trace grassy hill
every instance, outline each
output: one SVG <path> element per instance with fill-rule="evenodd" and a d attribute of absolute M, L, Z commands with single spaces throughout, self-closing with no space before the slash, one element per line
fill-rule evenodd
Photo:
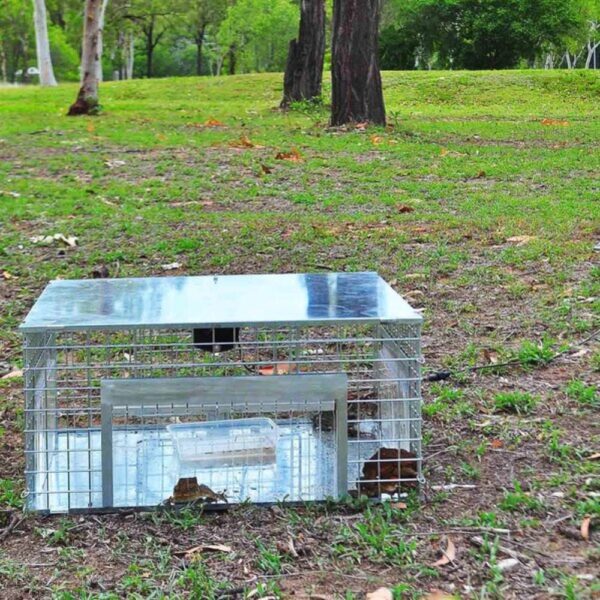
<path fill-rule="evenodd" d="M 388 128 L 329 129 L 327 108 L 302 105 L 287 113 L 277 110 L 282 84 L 278 74 L 102 83 L 103 115 L 93 118 L 65 118 L 76 86 L 0 88 L 0 376 L 21 364 L 20 341 L 15 328 L 49 279 L 89 277 L 102 266 L 113 276 L 376 269 L 425 313 L 425 371 L 516 361 L 511 367 L 460 373 L 448 382 L 423 385 L 428 486 L 425 504 L 356 512 L 356 507 L 256 510 L 245 507 L 217 517 L 187 514 L 180 517 L 138 515 L 55 519 L 28 518 L 0 544 L 0 587 L 7 598 L 54 596 L 58 598 L 119 597 L 189 597 L 255 596 L 356 598 L 382 584 L 395 588 L 397 598 L 417 597 L 437 587 L 467 598 L 592 597 L 599 553 L 577 532 L 584 515 L 599 517 L 598 482 L 600 349 L 595 335 L 600 322 L 600 255 L 593 250 L 600 237 L 600 76 L 590 72 L 503 72 L 384 73 Z M 0 379 L 0 509 L 20 508 L 23 483 L 21 377 Z M 177 552 L 208 541 L 231 545 L 232 553 L 203 555 L 198 561 L 182 560 Z M 430 568 L 443 536 L 450 536 L 457 548 L 457 561 L 449 567 Z M 76 248 L 33 242 L 31 237 L 58 233 L 79 238 Z M 531 557 L 521 565 L 501 572 L 502 545 Z M 294 537 L 299 556 L 289 552 L 288 537 Z M 472 540 L 476 535 L 488 536 L 482 548 Z M 451 483 L 476 487 L 443 490 Z"/>

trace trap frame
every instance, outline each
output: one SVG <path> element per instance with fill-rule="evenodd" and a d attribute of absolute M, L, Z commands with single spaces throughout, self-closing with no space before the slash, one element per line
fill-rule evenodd
<path fill-rule="evenodd" d="M 219 502 L 311 501 L 344 496 L 349 490 L 379 498 L 403 492 L 421 482 L 421 437 L 420 348 L 421 316 L 375 273 L 336 273 L 57 281 L 50 283 L 24 321 L 26 496 L 28 510 L 62 512 L 155 506 L 175 499 L 172 492 L 182 478 L 193 478 L 214 496 L 198 499 Z M 175 450 L 172 425 L 180 423 L 194 435 L 195 460 L 185 463 Z M 258 422 L 273 430 L 264 440 Z"/>

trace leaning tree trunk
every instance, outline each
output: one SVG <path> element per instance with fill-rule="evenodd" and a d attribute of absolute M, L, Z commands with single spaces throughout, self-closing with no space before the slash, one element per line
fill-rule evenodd
<path fill-rule="evenodd" d="M 381 7 L 380 0 L 334 0 L 332 55 L 332 108 L 331 125 L 338 126 L 353 122 L 368 122 L 385 126 L 386 117 L 378 59 L 378 33 Z"/>
<path fill-rule="evenodd" d="M 325 11 L 324 0 L 302 0 L 299 37 L 290 41 L 288 57 L 284 79 L 284 92 L 281 106 L 286 107 L 292 102 L 317 99 L 321 96 L 322 77 L 325 49 Z"/>
<path fill-rule="evenodd" d="M 96 114 L 99 112 L 98 75 L 100 27 L 102 0 L 86 0 L 84 16 L 84 27 L 82 61 L 81 65 L 82 83 L 76 101 L 69 109 L 68 115 Z"/>
<path fill-rule="evenodd" d="M 38 65 L 40 85 L 47 86 L 56 86 L 57 84 L 54 74 L 52 65 L 49 42 L 46 11 L 45 0 L 33 0 L 34 10 L 34 23 L 36 38 L 37 63 Z"/>

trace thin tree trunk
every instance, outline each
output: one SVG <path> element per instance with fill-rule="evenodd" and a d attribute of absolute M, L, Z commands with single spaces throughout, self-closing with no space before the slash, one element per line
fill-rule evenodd
<path fill-rule="evenodd" d="M 594 44 L 590 39 L 588 42 L 588 52 L 585 65 L 585 69 L 590 69 L 593 58 L 594 59 L 596 51 L 600 46 L 600 41 Z"/>
<path fill-rule="evenodd" d="M 196 75 L 202 75 L 202 61 L 203 53 L 202 55 L 205 33 L 206 25 L 203 25 L 196 33 L 195 39 L 196 47 Z"/>
<path fill-rule="evenodd" d="M 324 0 L 302 0 L 299 36 L 290 42 L 286 69 L 284 79 L 284 92 L 281 106 L 286 107 L 292 102 L 306 100 L 312 100 L 321 97 L 323 67 L 325 51 L 325 9 Z"/>
<path fill-rule="evenodd" d="M 228 75 L 234 75 L 236 70 L 236 45 L 232 44 L 229 48 L 227 53 L 228 59 Z"/>
<path fill-rule="evenodd" d="M 129 32 L 126 39 L 126 50 L 125 73 L 125 79 L 133 79 L 134 59 L 135 55 L 134 52 L 135 38 L 133 34 Z"/>
<path fill-rule="evenodd" d="M 379 0 L 334 0 L 332 59 L 332 108 L 331 125 L 338 126 L 353 122 L 369 122 L 375 124 L 384 125 L 386 121 L 381 79 L 378 61 L 378 32 L 381 6 Z"/>
<path fill-rule="evenodd" d="M 0 71 L 2 75 L 2 79 L 3 83 L 8 83 L 7 61 L 6 54 L 4 47 L 0 44 Z"/>
<path fill-rule="evenodd" d="M 68 115 L 97 114 L 99 110 L 98 75 L 98 66 L 99 58 L 98 47 L 100 35 L 100 17 L 102 0 L 86 0 L 84 15 L 83 49 L 81 69 L 82 75 L 82 83 L 76 101 L 69 109 Z"/>
<path fill-rule="evenodd" d="M 99 31 L 98 46 L 98 54 L 99 56 L 97 78 L 100 83 L 103 79 L 102 57 L 103 51 L 103 36 L 104 30 L 105 16 L 108 0 L 102 0 L 100 15 Z"/>
<path fill-rule="evenodd" d="M 34 12 L 34 21 L 36 40 L 37 66 L 38 64 L 40 86 L 56 86 L 57 84 L 54 74 L 52 65 L 49 42 L 46 11 L 45 0 L 33 0 Z"/>

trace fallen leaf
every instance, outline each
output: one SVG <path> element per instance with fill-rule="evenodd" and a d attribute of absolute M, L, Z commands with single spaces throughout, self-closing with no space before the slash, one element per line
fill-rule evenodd
<path fill-rule="evenodd" d="M 497 566 L 501 572 L 508 571 L 513 569 L 521 564 L 519 560 L 515 558 L 507 558 L 502 560 L 498 561 Z"/>
<path fill-rule="evenodd" d="M 582 538 L 586 541 L 590 541 L 590 531 L 591 517 L 589 516 L 585 516 L 582 521 L 580 530 Z"/>
<path fill-rule="evenodd" d="M 372 144 L 375 145 L 379 145 L 383 143 L 385 141 L 383 137 L 382 136 L 372 135 L 370 138 Z"/>
<path fill-rule="evenodd" d="M 393 600 L 393 595 L 391 591 L 387 588 L 381 588 L 378 589 L 373 592 L 366 594 L 366 600 Z"/>
<path fill-rule="evenodd" d="M 239 139 L 229 142 L 229 146 L 233 148 L 260 148 L 263 146 L 258 146 L 251 141 L 246 135 L 241 135 Z"/>
<path fill-rule="evenodd" d="M 10 379 L 20 377 L 24 376 L 23 375 L 23 371 L 19 369 L 14 369 L 14 370 L 2 376 L 1 379 Z"/>
<path fill-rule="evenodd" d="M 229 553 L 232 552 L 232 548 L 229 546 L 218 544 L 203 544 L 188 549 L 183 551 L 178 551 L 174 554 L 183 555 L 189 557 L 202 552 L 207 551 L 212 551 Z"/>
<path fill-rule="evenodd" d="M 392 508 L 400 510 L 404 510 L 408 508 L 407 504 L 403 502 L 395 502 L 397 503 L 392 503 L 391 506 Z"/>
<path fill-rule="evenodd" d="M 278 363 L 274 365 L 267 365 L 259 368 L 259 374 L 266 376 L 286 374 L 290 373 L 292 369 L 292 365 L 289 363 Z"/>
<path fill-rule="evenodd" d="M 1 274 L 2 278 L 6 280 L 12 279 L 16 276 L 14 276 L 12 274 L 7 271 L 3 271 Z"/>
<path fill-rule="evenodd" d="M 204 124 L 205 127 L 220 127 L 225 125 L 221 122 L 213 118 L 209 118 L 211 119 L 206 120 Z"/>
<path fill-rule="evenodd" d="M 123 166 L 127 163 L 126 162 L 122 160 L 118 160 L 114 159 L 116 160 L 106 160 L 104 164 L 110 169 L 118 168 L 119 167 Z"/>
<path fill-rule="evenodd" d="M 181 263 L 177 262 L 172 262 L 174 263 L 170 263 L 161 265 L 161 267 L 164 271 L 168 271 L 175 270 L 181 268 Z"/>
<path fill-rule="evenodd" d="M 499 449 L 497 448 L 502 448 L 503 445 L 503 441 L 498 439 L 493 439 L 491 443 L 492 448 Z"/>
<path fill-rule="evenodd" d="M 273 172 L 273 168 L 268 166 L 264 164 L 261 164 L 261 170 L 263 174 L 270 174 Z"/>
<path fill-rule="evenodd" d="M 549 118 L 545 118 L 541 120 L 541 124 L 547 126 L 568 126 L 569 122 L 566 120 L 557 119 Z"/>
<path fill-rule="evenodd" d="M 488 364 L 497 364 L 498 362 L 498 354 L 496 351 L 485 348 L 484 348 L 482 352 L 485 360 L 486 360 Z"/>
<path fill-rule="evenodd" d="M 354 125 L 355 129 L 361 131 L 365 131 L 368 127 L 368 122 L 359 122 Z"/>
<path fill-rule="evenodd" d="M 57 234 L 44 236 L 34 236 L 30 238 L 30 241 L 35 244 L 48 245 L 52 244 L 56 241 L 59 241 L 70 247 L 75 247 L 78 243 L 78 238 L 75 236 L 66 236 L 62 234 L 58 233 Z"/>
<path fill-rule="evenodd" d="M 486 177 L 486 172 L 482 170 L 477 174 L 476 178 L 481 179 Z"/>
<path fill-rule="evenodd" d="M 509 238 L 508 237 L 506 241 L 511 243 L 515 243 L 517 246 L 521 246 L 526 244 L 538 238 L 535 237 L 537 236 L 521 235 L 519 236 L 514 236 Z"/>
<path fill-rule="evenodd" d="M 0 190 L 0 196 L 4 195 L 9 196 L 15 198 L 20 198 L 21 194 L 17 193 L 18 192 Z"/>
<path fill-rule="evenodd" d="M 442 551 L 444 555 L 430 566 L 435 567 L 443 566 L 450 563 L 454 561 L 456 556 L 456 549 L 454 544 L 449 536 L 447 539 L 447 546 L 445 551 Z"/>
<path fill-rule="evenodd" d="M 285 160 L 293 162 L 301 162 L 303 159 L 300 153 L 296 148 L 292 148 L 291 152 L 280 152 L 276 154 L 275 159 L 278 160 Z"/>
<path fill-rule="evenodd" d="M 423 597 L 423 600 L 455 600 L 456 597 L 445 592 L 438 590 L 434 590 L 427 595 Z"/>
<path fill-rule="evenodd" d="M 399 206 L 398 207 L 398 212 L 401 213 L 409 213 L 414 212 L 415 209 L 413 207 L 406 205 L 401 205 Z"/>
<path fill-rule="evenodd" d="M 600 453 L 595 453 L 587 458 L 587 460 L 593 461 L 591 460 L 596 460 L 600 459 Z"/>

